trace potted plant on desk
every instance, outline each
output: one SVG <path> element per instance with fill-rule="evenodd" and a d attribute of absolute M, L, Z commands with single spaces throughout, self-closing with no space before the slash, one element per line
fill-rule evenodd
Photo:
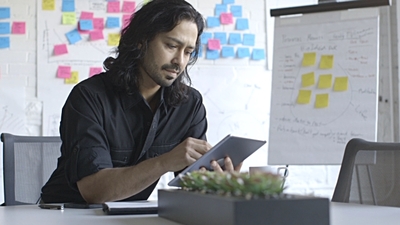
<path fill-rule="evenodd" d="M 202 225 L 207 224 L 211 225 L 215 224 L 222 225 L 228 224 L 241 225 L 255 224 L 282 225 L 288 224 L 305 225 L 329 225 L 329 200 L 325 198 L 318 198 L 307 196 L 290 195 L 284 193 L 283 179 L 280 175 L 262 172 L 252 173 L 222 173 L 206 171 L 206 172 L 197 171 L 185 174 L 181 178 L 181 189 L 159 189 L 158 194 L 159 216 L 185 224 Z"/>

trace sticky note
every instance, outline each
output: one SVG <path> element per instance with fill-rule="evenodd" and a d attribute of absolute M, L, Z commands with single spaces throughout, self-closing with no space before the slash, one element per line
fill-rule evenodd
<path fill-rule="evenodd" d="M 66 78 L 64 81 L 65 84 L 77 84 L 79 81 L 79 72 L 77 71 L 72 71 L 71 74 L 70 78 Z"/>
<path fill-rule="evenodd" d="M 254 46 L 255 44 L 255 35 L 253 34 L 243 34 L 243 45 L 248 46 Z"/>
<path fill-rule="evenodd" d="M 10 13 L 11 15 L 10 11 L 10 7 L 0 7 L 0 19 L 9 19 L 10 17 Z"/>
<path fill-rule="evenodd" d="M 70 78 L 71 76 L 71 66 L 60 66 L 58 67 L 57 76 L 59 78 Z"/>
<path fill-rule="evenodd" d="M 62 3 L 62 12 L 74 12 L 75 10 L 75 0 L 63 0 Z"/>
<path fill-rule="evenodd" d="M 223 13 L 227 12 L 227 5 L 221 4 L 216 4 L 215 11 L 215 16 L 220 17 L 221 13 Z"/>
<path fill-rule="evenodd" d="M 0 22 L 0 34 L 10 34 L 10 23 L 8 22 Z"/>
<path fill-rule="evenodd" d="M 106 23 L 106 27 L 109 28 L 119 28 L 120 26 L 120 21 L 119 17 L 107 17 Z"/>
<path fill-rule="evenodd" d="M 59 45 L 54 45 L 54 49 L 53 52 L 55 56 L 65 54 L 69 53 L 68 52 L 67 45 L 65 44 L 57 44 Z"/>
<path fill-rule="evenodd" d="M 89 37 L 91 41 L 100 40 L 104 39 L 103 30 L 95 30 L 90 32 L 89 33 Z"/>
<path fill-rule="evenodd" d="M 203 46 L 201 45 L 200 44 L 197 54 L 198 57 L 202 57 L 203 55 Z M 196 55 L 195 51 L 193 52 L 192 53 L 192 57 L 194 57 L 195 53 Z"/>
<path fill-rule="evenodd" d="M 82 39 L 80 34 L 79 33 L 77 29 L 75 29 L 71 31 L 67 33 L 66 32 L 66 36 L 70 44 L 74 44 Z"/>
<path fill-rule="evenodd" d="M 238 18 L 236 21 L 236 29 L 239 30 L 245 30 L 249 29 L 249 24 L 248 19 L 244 18 Z"/>
<path fill-rule="evenodd" d="M 118 46 L 120 38 L 120 34 L 118 33 L 109 33 L 108 35 L 108 39 L 107 44 L 110 46 Z"/>
<path fill-rule="evenodd" d="M 207 17 L 207 27 L 211 28 L 214 27 L 219 27 L 220 25 L 220 21 L 218 17 Z"/>
<path fill-rule="evenodd" d="M 123 28 L 124 28 L 129 25 L 130 21 L 131 15 L 126 14 L 122 16 L 122 22 Z"/>
<path fill-rule="evenodd" d="M 203 32 L 205 33 L 202 33 L 201 38 L 201 44 L 207 44 L 209 39 L 213 38 L 212 37 L 212 33 L 207 32 Z"/>
<path fill-rule="evenodd" d="M 321 58 L 320 65 L 320 69 L 329 69 L 333 68 L 333 66 L 334 56 L 332 55 L 322 55 Z"/>
<path fill-rule="evenodd" d="M 84 31 L 88 31 L 93 30 L 93 22 L 90 18 L 90 20 L 88 19 L 81 19 L 79 22 L 79 28 Z"/>
<path fill-rule="evenodd" d="M 346 76 L 344 77 L 337 77 L 335 78 L 334 87 L 334 91 L 346 91 L 348 88 L 348 77 Z"/>
<path fill-rule="evenodd" d="M 241 34 L 239 33 L 230 33 L 229 36 L 229 44 L 235 45 L 236 44 L 241 44 L 242 42 Z"/>
<path fill-rule="evenodd" d="M 134 12 L 136 7 L 136 3 L 133 1 L 124 1 L 122 7 L 122 12 L 125 13 L 132 13 Z"/>
<path fill-rule="evenodd" d="M 308 52 L 303 54 L 302 66 L 306 67 L 307 66 L 311 66 L 315 64 L 316 60 L 316 52 Z"/>
<path fill-rule="evenodd" d="M 119 13 L 120 11 L 120 2 L 118 1 L 114 1 L 116 2 L 108 2 L 107 5 L 107 12 L 110 13 Z"/>
<path fill-rule="evenodd" d="M 252 59 L 255 60 L 264 60 L 266 58 L 265 54 L 265 50 L 263 49 L 253 49 L 252 54 Z"/>
<path fill-rule="evenodd" d="M 332 87 L 332 74 L 324 74 L 319 76 L 318 87 L 320 89 L 324 89 Z"/>
<path fill-rule="evenodd" d="M 221 24 L 227 25 L 228 24 L 233 24 L 233 17 L 231 13 L 221 13 L 220 18 L 220 19 Z"/>
<path fill-rule="evenodd" d="M 223 4 L 233 4 L 234 2 L 234 0 L 223 0 Z"/>
<path fill-rule="evenodd" d="M 208 42 L 208 49 L 211 50 L 217 50 L 221 49 L 221 47 L 220 40 L 216 39 L 210 39 Z"/>
<path fill-rule="evenodd" d="M 221 45 L 226 44 L 227 44 L 227 34 L 224 32 L 215 32 L 214 34 L 214 38 L 219 40 Z"/>
<path fill-rule="evenodd" d="M 80 19 L 89 19 L 89 20 L 93 19 L 93 12 L 90 12 L 82 11 L 80 17 Z"/>
<path fill-rule="evenodd" d="M 310 102 L 312 91 L 310 90 L 299 90 L 299 91 L 297 99 L 297 103 L 300 104 L 309 104 Z"/>
<path fill-rule="evenodd" d="M 26 23 L 24 22 L 13 22 L 12 27 L 12 34 L 25 34 L 26 32 Z"/>
<path fill-rule="evenodd" d="M 92 20 L 93 22 L 93 26 L 95 30 L 103 30 L 104 28 L 104 18 L 93 18 Z"/>
<path fill-rule="evenodd" d="M 301 85 L 302 87 L 306 87 L 311 86 L 315 84 L 315 77 L 314 72 L 310 72 L 310 73 L 303 74 L 301 78 Z"/>
<path fill-rule="evenodd" d="M 218 59 L 220 54 L 218 50 L 207 50 L 206 55 L 206 59 L 214 60 Z"/>
<path fill-rule="evenodd" d="M 329 94 L 325 93 L 326 94 L 318 94 L 316 95 L 315 104 L 315 108 L 324 108 L 328 107 L 329 103 Z"/>
<path fill-rule="evenodd" d="M 102 72 L 102 68 L 100 67 L 90 67 L 89 73 L 89 77 L 93 77 L 92 76 L 100 74 Z"/>
<path fill-rule="evenodd" d="M 1 37 L 0 35 L 0 49 L 9 48 L 10 46 L 10 38 L 8 37 Z"/>
<path fill-rule="evenodd" d="M 230 12 L 232 13 L 233 17 L 242 17 L 242 6 L 236 5 L 232 5 L 230 8 Z"/>
<path fill-rule="evenodd" d="M 229 57 L 234 57 L 235 55 L 234 47 L 230 46 L 224 46 L 221 51 L 222 57 L 226 58 Z"/>
<path fill-rule="evenodd" d="M 238 48 L 237 50 L 237 54 L 238 58 L 241 58 L 250 57 L 250 52 L 249 48 Z"/>
<path fill-rule="evenodd" d="M 55 10 L 55 0 L 42 0 L 42 10 L 52 11 Z"/>
<path fill-rule="evenodd" d="M 75 12 L 66 12 L 62 13 L 62 24 L 67 25 L 75 25 L 77 23 L 76 14 Z"/>

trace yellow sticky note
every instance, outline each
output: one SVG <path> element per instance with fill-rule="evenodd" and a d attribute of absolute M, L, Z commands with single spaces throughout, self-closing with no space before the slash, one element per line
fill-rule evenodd
<path fill-rule="evenodd" d="M 315 77 L 314 72 L 310 72 L 310 73 L 303 74 L 302 77 L 302 81 L 301 79 L 302 85 L 302 87 L 307 87 L 315 84 Z"/>
<path fill-rule="evenodd" d="M 316 53 L 314 52 L 307 52 L 309 53 L 304 53 L 303 56 L 302 66 L 311 66 L 315 64 L 316 58 Z"/>
<path fill-rule="evenodd" d="M 312 91 L 310 90 L 299 90 L 298 98 L 297 99 L 297 103 L 300 104 L 308 104 L 310 102 Z"/>
<path fill-rule="evenodd" d="M 336 77 L 335 80 L 334 87 L 334 91 L 346 91 L 348 88 L 348 78 L 347 76 L 345 77 Z"/>
<path fill-rule="evenodd" d="M 320 65 L 320 69 L 329 69 L 333 68 L 334 56 L 332 55 L 322 55 L 321 58 Z"/>
<path fill-rule="evenodd" d="M 73 25 L 77 24 L 76 13 L 74 12 L 66 12 L 62 13 L 62 24 L 65 25 Z"/>
<path fill-rule="evenodd" d="M 55 9 L 55 0 L 42 0 L 42 10 L 47 10 L 54 11 Z"/>
<path fill-rule="evenodd" d="M 65 84 L 77 84 L 79 81 L 79 72 L 77 71 L 71 71 L 71 77 L 69 78 L 67 78 L 64 80 Z"/>
<path fill-rule="evenodd" d="M 328 107 L 329 103 L 329 94 L 325 93 L 327 94 L 317 94 L 316 97 L 315 104 L 315 108 L 324 108 Z"/>
<path fill-rule="evenodd" d="M 143 0 L 143 4 L 142 2 L 143 5 L 147 4 L 150 0 Z"/>
<path fill-rule="evenodd" d="M 118 46 L 120 38 L 120 34 L 118 33 L 112 33 L 108 34 L 108 45 L 111 46 Z"/>
<path fill-rule="evenodd" d="M 318 88 L 320 89 L 324 89 L 329 88 L 332 86 L 332 74 L 324 74 L 319 76 Z"/>

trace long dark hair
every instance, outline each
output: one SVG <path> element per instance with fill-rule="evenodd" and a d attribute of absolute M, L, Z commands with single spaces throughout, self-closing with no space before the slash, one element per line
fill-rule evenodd
<path fill-rule="evenodd" d="M 171 31 L 183 20 L 193 21 L 197 25 L 198 33 L 195 49 L 189 60 L 188 65 L 192 65 L 197 61 L 200 44 L 200 37 L 204 28 L 204 20 L 201 14 L 194 9 L 192 5 L 183 0 L 153 0 L 146 4 L 139 10 L 131 16 L 130 22 L 121 32 L 121 36 L 118 47 L 115 50 L 116 58 L 108 57 L 103 64 L 105 70 L 110 72 L 113 78 L 113 83 L 119 90 L 124 91 L 129 94 L 133 93 L 137 88 L 139 83 L 138 70 L 140 61 L 146 53 L 150 41 L 154 39 L 157 34 Z M 172 85 L 166 88 L 165 95 L 167 104 L 175 106 L 187 100 L 188 96 L 187 91 L 191 81 L 186 67 L 183 72 L 175 81 Z"/>

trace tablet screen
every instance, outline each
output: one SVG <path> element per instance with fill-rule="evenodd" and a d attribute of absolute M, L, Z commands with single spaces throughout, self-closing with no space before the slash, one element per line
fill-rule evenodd
<path fill-rule="evenodd" d="M 266 141 L 264 141 L 228 135 L 224 138 L 200 158 L 181 172 L 182 175 L 192 171 L 199 170 L 202 166 L 210 170 L 212 169 L 211 165 L 211 161 L 215 160 L 223 167 L 224 158 L 228 156 L 230 157 L 234 166 L 235 167 L 243 161 L 249 156 L 266 143 Z M 169 186 L 173 186 L 180 187 L 180 179 L 178 175 L 168 183 Z"/>

